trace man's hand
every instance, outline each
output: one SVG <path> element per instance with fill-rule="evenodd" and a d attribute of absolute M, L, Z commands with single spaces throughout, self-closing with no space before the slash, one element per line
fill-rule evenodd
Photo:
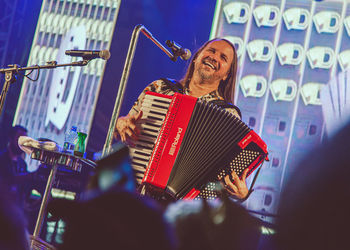
<path fill-rule="evenodd" d="M 224 186 L 227 191 L 232 195 L 239 199 L 245 199 L 248 194 L 248 189 L 246 183 L 246 177 L 249 170 L 247 167 L 243 172 L 241 180 L 233 170 L 231 174 L 234 181 L 233 184 L 231 181 L 228 174 L 224 179 L 225 184 Z"/>
<path fill-rule="evenodd" d="M 137 114 L 133 115 L 129 115 L 122 117 L 118 118 L 115 130 L 114 135 L 117 139 L 117 135 L 119 134 L 122 142 L 127 142 L 128 139 L 136 140 L 140 132 L 138 128 L 136 127 L 136 123 L 142 116 L 142 111 L 141 111 Z"/>

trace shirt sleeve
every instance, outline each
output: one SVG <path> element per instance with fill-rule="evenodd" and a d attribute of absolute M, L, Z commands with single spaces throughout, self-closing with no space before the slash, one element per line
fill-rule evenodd
<path fill-rule="evenodd" d="M 232 108 L 226 108 L 224 109 L 238 118 L 241 119 L 240 115 L 239 114 L 236 109 Z"/>
<path fill-rule="evenodd" d="M 134 115 L 138 114 L 141 108 L 141 106 L 145 96 L 145 93 L 148 91 L 150 91 L 158 93 L 161 86 L 162 82 L 161 80 L 158 80 L 151 83 L 143 90 L 134 104 L 130 110 L 128 114 L 130 115 Z"/>

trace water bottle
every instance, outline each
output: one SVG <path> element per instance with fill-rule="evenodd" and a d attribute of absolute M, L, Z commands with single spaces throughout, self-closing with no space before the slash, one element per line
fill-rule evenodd
<path fill-rule="evenodd" d="M 75 145 L 77 141 L 78 136 L 77 133 L 77 128 L 76 126 L 72 126 L 70 130 L 65 133 L 65 136 L 64 147 L 63 147 L 65 152 L 73 154 Z"/>

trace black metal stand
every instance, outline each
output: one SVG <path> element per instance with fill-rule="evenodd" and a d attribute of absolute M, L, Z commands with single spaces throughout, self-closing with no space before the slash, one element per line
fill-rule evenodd
<path fill-rule="evenodd" d="M 73 66 L 86 66 L 89 62 L 92 59 L 88 60 L 84 60 L 65 64 L 59 64 L 58 65 L 56 61 L 47 62 L 47 64 L 41 66 L 37 65 L 28 67 L 20 67 L 16 64 L 10 65 L 7 66 L 10 68 L 6 68 L 0 69 L 0 73 L 5 74 L 5 81 L 0 97 L 0 116 L 1 116 L 6 97 L 9 89 L 10 84 L 14 83 L 16 81 L 16 77 L 19 73 L 21 71 L 32 70 L 48 69 L 60 67 Z"/>
<path fill-rule="evenodd" d="M 14 75 L 13 71 L 9 71 L 5 72 L 5 81 L 0 97 L 0 115 L 1 115 L 3 107 L 7 93 L 9 89 L 10 84 L 16 81 L 16 77 Z"/>
<path fill-rule="evenodd" d="M 64 166 L 72 170 L 80 172 L 82 167 L 88 167 L 95 168 L 96 166 L 95 162 L 73 155 L 68 154 L 59 152 L 48 151 L 43 149 L 33 148 L 33 151 L 31 155 L 31 158 L 39 161 L 51 166 L 51 169 L 42 200 L 34 231 L 33 235 L 33 239 L 31 243 L 31 247 L 33 248 L 36 240 L 40 239 L 41 231 L 46 214 L 46 209 L 51 195 L 51 191 L 56 177 L 57 169 L 59 165 Z"/>

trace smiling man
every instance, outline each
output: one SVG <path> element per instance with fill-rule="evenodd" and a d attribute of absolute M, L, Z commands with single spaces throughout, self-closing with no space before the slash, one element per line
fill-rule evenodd
<path fill-rule="evenodd" d="M 119 135 L 122 141 L 127 143 L 128 139 L 136 139 L 140 131 L 136 127 L 135 122 L 143 116 L 140 110 L 146 91 L 150 91 L 162 94 L 173 95 L 177 92 L 183 94 L 192 96 L 221 107 L 240 118 L 240 112 L 238 108 L 231 103 L 233 100 L 236 81 L 237 63 L 237 55 L 234 46 L 228 41 L 224 39 L 215 39 L 207 42 L 195 53 L 191 61 L 184 78 L 179 81 L 168 79 L 161 79 L 153 82 L 144 89 L 127 116 L 118 118 L 116 126 L 116 136 Z M 245 180 L 248 170 L 247 168 L 243 173 L 241 180 L 233 171 L 232 176 L 234 183 L 231 182 L 229 176 L 224 177 L 225 187 L 228 192 L 239 199 L 243 199 L 247 196 L 248 192 Z"/>

